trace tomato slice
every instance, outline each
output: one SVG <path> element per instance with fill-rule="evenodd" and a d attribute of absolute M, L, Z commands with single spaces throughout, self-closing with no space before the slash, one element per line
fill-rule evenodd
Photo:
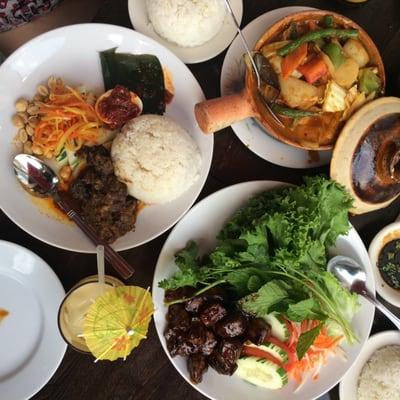
<path fill-rule="evenodd" d="M 273 336 L 268 336 L 265 340 L 265 342 L 268 342 L 273 344 L 279 347 L 287 353 L 288 357 L 288 364 L 291 364 L 297 361 L 297 355 L 295 347 L 296 346 L 290 347 L 285 343 Z"/>
<path fill-rule="evenodd" d="M 267 359 L 268 360 L 274 363 L 283 368 L 285 368 L 284 367 L 280 360 L 279 360 L 275 357 L 267 352 L 255 347 L 245 346 L 244 346 L 242 350 L 242 354 L 245 355 L 250 356 Z"/>

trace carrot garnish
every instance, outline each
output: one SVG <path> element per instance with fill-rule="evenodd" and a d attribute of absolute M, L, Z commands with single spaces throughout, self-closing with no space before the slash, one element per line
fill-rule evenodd
<path fill-rule="evenodd" d="M 286 79 L 303 63 L 307 56 L 308 44 L 304 43 L 294 51 L 290 53 L 282 59 L 281 65 L 282 75 L 282 79 Z"/>
<path fill-rule="evenodd" d="M 95 112 L 93 105 L 86 101 L 86 95 L 80 93 L 74 88 L 67 86 L 62 87 L 58 87 L 51 92 L 46 102 L 39 102 L 39 123 L 36 127 L 32 139 L 32 143 L 42 149 L 43 154 L 51 154 L 57 156 L 64 147 L 72 151 L 77 151 L 84 144 L 95 144 L 99 135 L 99 130 L 102 124 Z"/>

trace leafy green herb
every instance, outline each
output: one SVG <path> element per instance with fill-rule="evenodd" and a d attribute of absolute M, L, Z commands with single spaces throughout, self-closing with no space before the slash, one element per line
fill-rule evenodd
<path fill-rule="evenodd" d="M 188 285 L 196 287 L 200 292 L 218 284 L 225 284 L 235 293 L 245 311 L 258 315 L 264 315 L 269 312 L 276 311 L 285 314 L 297 322 L 306 319 L 325 320 L 332 330 L 345 335 L 350 343 L 357 339 L 349 323 L 358 308 L 357 296 L 344 289 L 332 275 L 326 271 L 328 248 L 334 244 L 339 235 L 346 234 L 349 228 L 348 211 L 352 204 L 352 198 L 339 184 L 321 177 L 305 178 L 305 184 L 298 187 L 286 187 L 267 191 L 251 199 L 246 206 L 236 212 L 219 233 L 217 246 L 207 255 L 200 259 L 191 243 L 175 256 L 179 270 L 174 276 L 159 283 L 160 288 L 173 289 Z"/>
<path fill-rule="evenodd" d="M 400 275 L 400 269 L 399 265 L 392 262 L 387 263 L 381 267 L 381 270 L 387 275 L 390 280 L 390 286 L 391 286 L 395 289 L 400 289 L 400 283 L 399 279 Z"/>
<path fill-rule="evenodd" d="M 301 334 L 298 341 L 296 349 L 297 356 L 300 361 L 312 345 L 319 334 L 323 325 L 321 322 L 320 324 L 315 327 L 312 329 Z"/>
<path fill-rule="evenodd" d="M 302 300 L 294 304 L 290 304 L 288 307 L 287 314 L 288 318 L 292 321 L 299 322 L 306 320 L 323 320 L 327 317 L 321 312 L 319 302 L 314 298 L 307 298 L 309 299 Z"/>
<path fill-rule="evenodd" d="M 271 311 L 271 307 L 283 300 L 288 298 L 287 285 L 285 282 L 278 280 L 271 280 L 263 286 L 255 293 L 253 293 L 245 297 L 239 302 L 242 309 L 246 312 L 257 316 L 262 317 L 266 315 Z"/>
<path fill-rule="evenodd" d="M 175 289 L 179 287 L 188 286 L 196 286 L 201 280 L 201 275 L 198 264 L 199 260 L 198 255 L 198 246 L 194 241 L 190 241 L 185 248 L 176 254 L 175 258 L 175 262 L 179 269 L 179 271 L 171 278 L 164 280 L 159 283 L 159 286 L 165 289 Z"/>
<path fill-rule="evenodd" d="M 118 84 L 122 85 L 128 88 L 139 96 L 143 103 L 143 113 L 163 114 L 165 111 L 165 90 L 163 70 L 159 60 L 156 56 L 147 54 L 140 54 L 116 53 L 116 47 L 108 50 L 100 52 L 100 57 L 104 83 L 106 90 L 112 89 Z"/>

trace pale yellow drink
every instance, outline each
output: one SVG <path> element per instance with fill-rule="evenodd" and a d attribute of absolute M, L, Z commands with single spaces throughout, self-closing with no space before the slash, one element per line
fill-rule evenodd
<path fill-rule="evenodd" d="M 122 281 L 110 276 L 105 275 L 105 284 L 98 283 L 97 274 L 84 279 L 79 282 L 68 292 L 60 307 L 58 317 L 58 322 L 60 331 L 65 341 L 75 349 L 84 352 L 89 352 L 83 335 L 83 327 L 85 318 L 90 306 L 94 303 L 97 298 L 111 288 L 123 285 Z"/>

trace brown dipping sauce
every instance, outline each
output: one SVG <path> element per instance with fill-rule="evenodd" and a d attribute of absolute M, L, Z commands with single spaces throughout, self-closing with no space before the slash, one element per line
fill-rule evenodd
<path fill-rule="evenodd" d="M 112 129 L 119 128 L 126 123 L 126 122 L 140 114 L 141 110 L 136 103 L 132 102 L 130 90 L 121 85 L 117 85 L 111 92 L 112 93 L 99 101 L 98 110 L 101 115 L 106 118 L 108 123 Z"/>
<path fill-rule="evenodd" d="M 381 118 L 374 122 L 369 128 L 359 143 L 353 156 L 352 165 L 352 182 L 353 188 L 358 197 L 364 201 L 372 203 L 380 203 L 390 200 L 400 192 L 400 113 L 395 113 Z"/>
<path fill-rule="evenodd" d="M 382 248 L 378 258 L 378 268 L 383 279 L 389 286 L 395 289 L 400 289 L 400 239 L 396 239 L 389 242 Z"/>
<path fill-rule="evenodd" d="M 0 321 L 1 323 L 3 319 L 4 319 L 9 315 L 9 311 L 8 311 L 4 309 L 0 308 Z"/>

